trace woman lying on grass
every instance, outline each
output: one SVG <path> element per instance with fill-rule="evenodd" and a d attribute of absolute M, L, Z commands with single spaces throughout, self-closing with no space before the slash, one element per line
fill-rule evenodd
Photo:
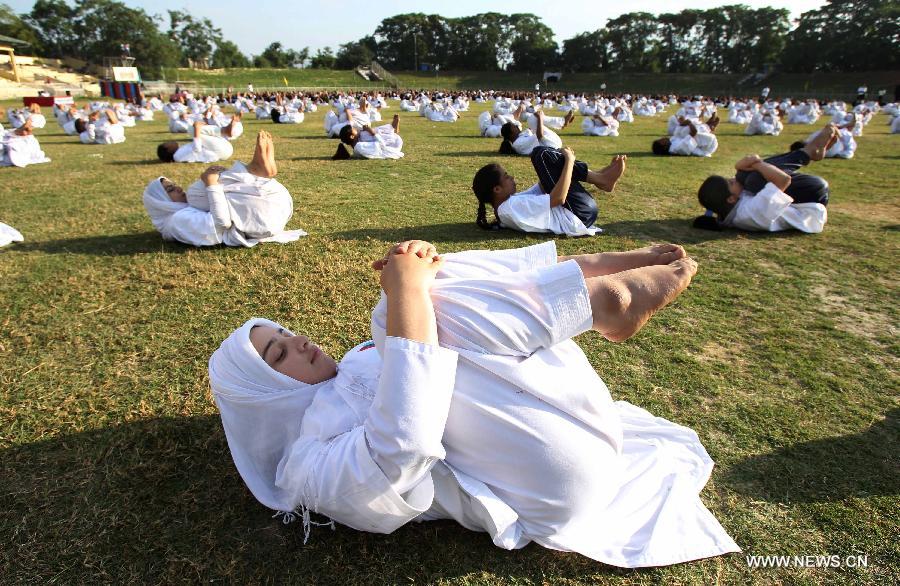
<path fill-rule="evenodd" d="M 599 171 L 591 171 L 586 163 L 576 160 L 572 148 L 557 149 L 540 146 L 533 149 L 530 156 L 539 181 L 527 190 L 517 193 L 515 179 L 499 164 L 493 163 L 481 168 L 474 177 L 472 188 L 478 201 L 476 224 L 485 230 L 503 227 L 529 232 L 549 232 L 562 235 L 575 236 L 593 235 L 601 230 L 594 226 L 598 212 L 597 203 L 579 182 L 586 181 L 606 192 L 612 192 L 625 170 L 627 156 L 616 155 L 608 166 Z M 497 220 L 491 224 L 487 219 L 487 205 L 492 207 Z"/>
<path fill-rule="evenodd" d="M 412 520 L 454 519 L 468 529 L 488 532 L 496 546 L 518 549 L 533 541 L 552 549 L 578 552 L 605 563 L 626 567 L 672 564 L 739 550 L 698 497 L 714 465 L 694 432 L 624 402 L 616 402 L 572 338 L 592 328 L 611 341 L 625 341 L 688 286 L 697 266 L 678 245 L 658 245 L 628 252 L 558 257 L 553 241 L 515 250 L 465 252 L 441 256 L 425 241 L 399 243 L 371 266 L 380 273 L 382 296 L 371 317 L 372 340 L 355 346 L 338 363 L 307 338 L 266 319 L 251 319 L 231 334 L 209 360 L 209 377 L 236 467 L 254 496 L 268 508 L 301 515 L 308 538 L 310 510 L 358 530 L 388 534 Z"/>
<path fill-rule="evenodd" d="M 154 226 L 166 240 L 175 240 L 196 246 L 225 245 L 251 247 L 260 242 L 274 241 L 283 243 L 293 241 L 306 234 L 302 230 L 284 231 L 293 213 L 293 199 L 284 186 L 274 178 L 277 173 L 272 136 L 268 132 L 259 131 L 255 154 L 249 166 L 237 161 L 228 169 L 221 166 L 211 166 L 200 175 L 200 179 L 184 189 L 165 177 L 154 178 L 147 186 L 143 195 L 143 202 Z"/>

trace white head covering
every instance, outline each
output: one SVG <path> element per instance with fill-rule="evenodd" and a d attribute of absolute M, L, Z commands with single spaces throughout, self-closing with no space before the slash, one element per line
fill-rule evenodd
<path fill-rule="evenodd" d="M 165 178 L 161 176 L 149 182 L 143 194 L 143 203 L 154 226 L 158 231 L 163 232 L 169 217 L 181 209 L 188 205 L 182 202 L 173 202 L 160 181 Z"/>
<path fill-rule="evenodd" d="M 290 511 L 297 507 L 296 497 L 276 485 L 279 464 L 300 436 L 300 427 L 305 411 L 321 388 L 333 383 L 334 378 L 315 384 L 303 383 L 276 371 L 266 364 L 250 341 L 250 330 L 256 326 L 283 327 L 267 319 L 253 318 L 232 333 L 213 354 L 209 361 L 210 386 L 219 409 L 228 442 L 236 467 L 250 490 L 261 503 L 274 510 Z"/>

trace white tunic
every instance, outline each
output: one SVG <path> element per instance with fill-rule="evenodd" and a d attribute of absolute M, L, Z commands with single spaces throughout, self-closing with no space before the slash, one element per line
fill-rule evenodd
<path fill-rule="evenodd" d="M 359 140 L 353 148 L 353 156 L 357 158 L 376 159 L 399 159 L 405 155 L 402 151 L 403 143 L 402 137 L 396 133 L 390 123 L 373 128 L 374 134 L 363 130 L 359 131 Z"/>
<path fill-rule="evenodd" d="M 586 117 L 582 123 L 582 129 L 584 134 L 590 136 L 619 136 L 619 122 L 611 117 L 603 117 L 603 124 L 592 117 Z"/>
<path fill-rule="evenodd" d="M 708 127 L 704 124 L 696 124 L 697 132 L 695 136 L 690 136 L 690 126 L 678 126 L 671 138 L 669 153 L 673 155 L 710 157 L 717 149 L 718 144 L 716 135 L 710 132 Z"/>
<path fill-rule="evenodd" d="M 595 226 L 586 227 L 580 219 L 570 210 L 564 206 L 550 206 L 550 195 L 543 192 L 540 183 L 536 183 L 529 189 L 512 195 L 497 208 L 497 215 L 502 227 L 528 232 L 551 233 L 569 236 L 583 236 L 594 235 L 603 231 Z"/>
<path fill-rule="evenodd" d="M 33 164 L 46 163 L 52 161 L 43 152 L 37 139 L 34 135 L 19 136 L 13 131 L 0 131 L 0 167 L 12 166 L 23 167 Z"/>
<path fill-rule="evenodd" d="M 220 174 L 219 184 L 207 187 L 199 180 L 186 189 L 188 203 L 174 202 L 167 195 L 159 180 L 152 180 L 143 194 L 143 202 L 154 226 L 166 240 L 174 240 L 196 246 L 225 245 L 251 247 L 260 242 L 291 242 L 306 234 L 303 230 L 284 231 L 284 227 L 293 214 L 293 200 L 285 187 L 276 180 L 257 177 L 249 173 L 243 163 L 236 162 L 232 167 Z"/>
<path fill-rule="evenodd" d="M 528 129 L 521 132 L 517 138 L 512 144 L 512 148 L 520 155 L 529 156 L 535 147 L 540 146 L 546 146 L 554 148 L 562 148 L 562 141 L 558 135 L 550 129 L 544 128 L 542 132 L 543 138 L 539 140 L 537 136 L 532 130 Z"/>
<path fill-rule="evenodd" d="M 202 133 L 199 137 L 194 138 L 191 142 L 186 143 L 180 146 L 174 155 L 174 161 L 181 163 L 210 163 L 230 158 L 233 154 L 233 147 L 228 140 L 220 137 Z"/>
<path fill-rule="evenodd" d="M 5 246 L 14 242 L 19 242 L 24 241 L 24 238 L 20 232 L 14 228 L 4 223 L 0 222 L 0 247 Z"/>
<path fill-rule="evenodd" d="M 310 509 L 358 530 L 388 533 L 412 520 L 451 518 L 471 529 L 486 531 L 498 547 L 514 550 L 534 541 L 548 548 L 577 552 L 608 564 L 630 567 L 672 564 L 739 550 L 698 498 L 713 466 L 695 433 L 613 398 L 571 337 L 589 328 L 592 316 L 584 278 L 574 260 L 557 264 L 555 245 L 551 242 L 515 251 L 475 251 L 448 255 L 432 289 L 440 347 L 385 336 L 386 305 L 384 296 L 371 317 L 375 350 L 367 342 L 347 352 L 334 379 L 309 386 L 269 370 L 248 341 L 253 319 L 227 339 L 210 360 L 210 379 L 236 466 L 253 494 L 265 505 L 278 510 Z"/>
<path fill-rule="evenodd" d="M 102 118 L 94 122 L 87 123 L 87 129 L 78 135 L 83 144 L 116 144 L 125 142 L 125 130 L 121 123 L 110 123 L 106 118 Z"/>
<path fill-rule="evenodd" d="M 821 233 L 827 220 L 827 208 L 822 204 L 813 202 L 794 204 L 792 198 L 771 183 L 767 183 L 764 188 L 754 195 L 748 191 L 743 191 L 736 205 L 721 224 L 749 231 L 768 231 L 773 232 L 794 229 L 809 233 Z"/>

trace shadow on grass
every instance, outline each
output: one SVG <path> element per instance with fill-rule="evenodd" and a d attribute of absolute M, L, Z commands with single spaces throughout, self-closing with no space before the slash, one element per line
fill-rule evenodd
<path fill-rule="evenodd" d="M 602 217 L 596 224 L 603 229 L 605 234 L 659 241 L 666 241 L 678 243 L 699 243 L 714 240 L 741 238 L 757 239 L 790 238 L 799 238 L 804 236 L 801 232 L 794 231 L 770 232 L 746 232 L 729 229 L 718 231 L 696 229 L 691 226 L 694 218 L 650 220 L 622 220 L 608 223 L 604 223 Z"/>
<path fill-rule="evenodd" d="M 768 454 L 753 456 L 730 467 L 725 474 L 724 481 L 737 491 L 752 497 L 773 502 L 833 502 L 851 497 L 892 496 L 900 494 L 900 459 L 900 407 L 886 412 L 884 420 L 859 433 L 811 441 L 785 447 Z"/>
<path fill-rule="evenodd" d="M 40 241 L 27 241 L 19 244 L 13 250 L 25 252 L 38 251 L 53 254 L 64 254 L 68 253 L 85 254 L 91 254 L 101 256 L 123 256 L 147 253 L 183 253 L 189 250 L 197 250 L 197 248 L 177 242 L 164 241 L 158 232 L 150 231 L 141 233 L 110 236 L 98 236 Z"/>
<path fill-rule="evenodd" d="M 112 161 L 108 161 L 107 164 L 119 166 L 130 166 L 153 165 L 164 165 L 166 164 L 158 159 L 144 159 L 142 160 L 135 160 L 131 161 L 127 160 Z"/>
<path fill-rule="evenodd" d="M 496 148 L 487 148 L 481 151 L 460 151 L 436 153 L 437 156 L 444 157 L 458 157 L 462 158 L 476 156 L 503 156 L 498 152 L 499 146 L 498 142 Z M 506 155 L 506 157 L 512 157 L 517 155 Z"/>
<path fill-rule="evenodd" d="M 14 556 L 15 563 L 6 565 L 5 583 L 91 583 L 101 576 L 104 582 L 123 583 L 226 581 L 230 583 L 327 583 L 356 584 L 431 583 L 489 572 L 497 576 L 515 576 L 527 583 L 540 583 L 546 572 L 561 580 L 582 580 L 591 575 L 630 575 L 634 573 L 607 567 L 575 554 L 561 554 L 532 545 L 522 550 L 506 551 L 496 548 L 486 534 L 471 532 L 451 522 L 411 523 L 390 535 L 363 533 L 339 525 L 336 530 L 314 526 L 308 543 L 304 545 L 302 523 L 284 524 L 251 496 L 234 468 L 218 415 L 153 418 L 0 449 L 0 525 L 8 537 L 5 555 Z M 652 578 L 655 569 L 641 572 Z"/>
<path fill-rule="evenodd" d="M 437 243 L 482 241 L 487 240 L 522 239 L 523 233 L 512 230 L 505 230 L 487 231 L 477 227 L 474 221 L 465 223 L 451 223 L 428 225 L 421 225 L 392 228 L 365 228 L 334 233 L 330 236 L 338 239 L 357 240 L 364 240 L 373 239 L 388 242 L 398 242 L 409 239 L 419 239 Z M 559 238 L 552 234 L 546 234 L 547 239 Z M 530 236 L 541 238 L 543 234 L 531 234 Z"/>

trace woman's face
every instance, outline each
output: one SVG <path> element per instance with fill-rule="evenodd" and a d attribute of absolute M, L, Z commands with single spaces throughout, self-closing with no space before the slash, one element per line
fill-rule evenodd
<path fill-rule="evenodd" d="M 314 384 L 325 381 L 337 375 L 337 362 L 309 340 L 305 335 L 293 335 L 281 328 L 275 328 L 268 326 L 256 326 L 251 329 L 250 341 L 263 360 L 273 369 L 300 382 Z"/>
<path fill-rule="evenodd" d="M 187 201 L 185 192 L 181 187 L 166 178 L 161 178 L 160 180 L 167 194 L 173 202 L 177 202 L 186 203 Z"/>

